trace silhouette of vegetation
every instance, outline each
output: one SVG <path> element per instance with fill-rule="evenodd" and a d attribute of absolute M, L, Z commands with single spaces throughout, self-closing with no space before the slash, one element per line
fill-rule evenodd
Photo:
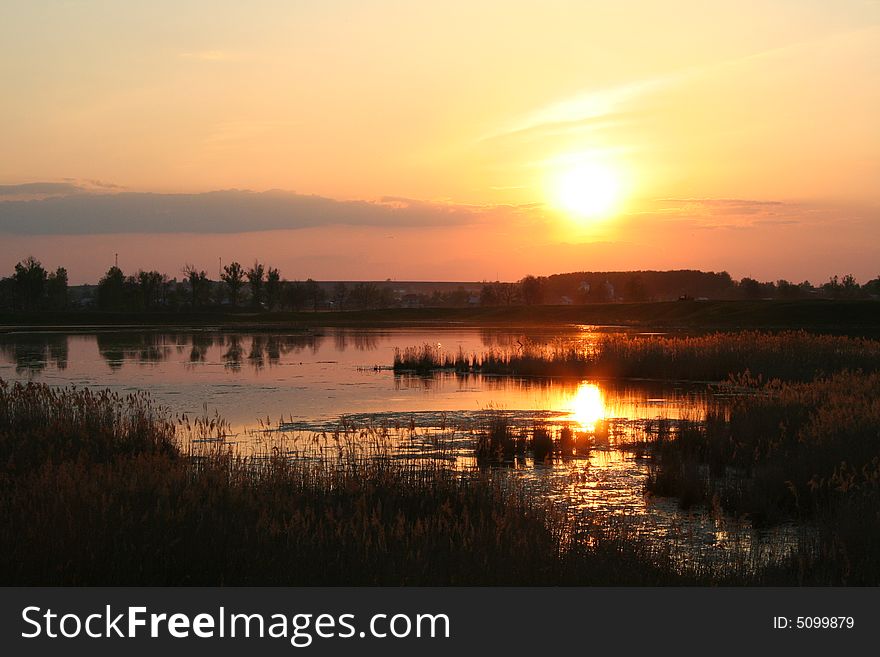
<path fill-rule="evenodd" d="M 244 285 L 245 273 L 241 265 L 238 262 L 234 261 L 228 265 L 224 266 L 221 279 L 226 285 L 229 301 L 232 306 L 237 306 L 241 290 Z"/>
<path fill-rule="evenodd" d="M 69 286 L 67 272 L 63 267 L 48 273 L 33 256 L 17 264 L 12 276 L 0 279 L 0 311 L 28 313 L 69 309 L 80 312 L 97 308 L 104 311 L 129 311 L 171 312 L 219 310 L 227 301 L 231 309 L 247 304 L 253 312 L 264 308 L 273 311 L 367 310 L 393 308 L 447 308 L 564 305 L 594 306 L 598 304 L 659 302 L 674 300 L 785 300 L 808 299 L 860 300 L 880 298 L 880 277 L 860 285 L 851 274 L 831 277 L 826 284 L 815 287 L 807 280 L 797 284 L 786 281 L 762 282 L 747 277 L 735 282 L 727 273 L 691 271 L 579 272 L 546 276 L 526 276 L 517 282 L 432 283 L 383 281 L 347 283 L 342 281 L 319 282 L 309 278 L 303 283 L 286 281 L 279 270 L 257 262 L 246 271 L 237 261 L 223 267 L 216 282 L 209 279 L 206 272 L 186 264 L 181 282 L 158 271 L 140 271 L 127 277 L 116 264 L 94 285 Z"/>
<path fill-rule="evenodd" d="M 526 490 L 510 469 L 493 467 L 462 470 L 449 466 L 447 459 L 390 458 L 394 436 L 382 428 L 300 440 L 280 435 L 278 444 L 249 455 L 235 455 L 224 447 L 225 423 L 219 418 L 174 418 L 141 393 L 130 395 L 0 382 L 0 448 L 6 456 L 0 469 L 0 577 L 9 585 L 400 585 L 485 585 L 878 584 L 876 467 L 831 466 L 826 478 L 805 486 L 815 503 L 820 542 L 798 544 L 791 554 L 766 563 L 743 562 L 706 553 L 682 561 L 672 548 L 650 543 L 621 524 L 591 512 L 575 517 L 535 492 Z M 537 424 L 525 441 L 501 423 L 488 429 L 504 443 L 547 459 L 572 436 L 561 431 L 555 442 L 547 429 Z M 824 449 L 840 411 L 828 409 L 803 425 L 806 448 L 787 442 L 794 450 Z M 312 449 L 324 455 L 321 459 L 304 458 Z M 877 444 L 866 429 L 859 435 Z"/>
<path fill-rule="evenodd" d="M 122 309 L 126 298 L 125 293 L 125 277 L 121 269 L 116 266 L 112 266 L 100 280 L 98 284 L 97 297 L 98 307 L 105 310 L 117 310 Z"/>
<path fill-rule="evenodd" d="M 815 381 L 792 383 L 761 383 L 748 376 L 736 377 L 731 384 L 752 394 L 739 394 L 732 399 L 710 404 L 705 422 L 686 422 L 673 431 L 659 431 L 651 439 L 649 449 L 654 458 L 646 489 L 654 494 L 677 497 L 683 506 L 713 503 L 746 517 L 758 526 L 793 521 L 816 527 L 815 560 L 829 579 L 824 583 L 876 585 L 880 578 L 880 462 L 880 373 L 841 372 Z"/>
<path fill-rule="evenodd" d="M 67 270 L 63 267 L 58 267 L 55 271 L 48 274 L 46 285 L 48 308 L 55 310 L 63 310 L 67 308 L 68 304 L 68 277 Z"/>
<path fill-rule="evenodd" d="M 584 344 L 561 342 L 545 345 L 526 344 L 515 348 L 493 349 L 479 354 L 445 353 L 430 345 L 395 350 L 393 371 L 426 374 L 444 370 L 462 373 L 476 373 L 518 376 L 555 376 L 722 381 L 747 369 L 756 376 L 796 381 L 807 381 L 821 375 L 847 369 L 880 370 L 880 341 L 842 336 L 818 335 L 800 331 L 788 331 L 775 334 L 745 331 L 694 336 L 633 335 L 618 333 L 602 335 L 594 343 Z"/>
<path fill-rule="evenodd" d="M 0 307 L 4 306 L 15 311 L 58 310 L 66 309 L 68 302 L 68 276 L 65 268 L 59 267 L 53 272 L 48 272 L 38 260 L 31 255 L 15 265 L 13 276 L 0 280 Z"/>
<path fill-rule="evenodd" d="M 274 310 L 279 304 L 281 297 L 281 281 L 279 269 L 270 267 L 267 273 L 265 288 L 266 296 L 266 306 L 269 311 Z"/>
<path fill-rule="evenodd" d="M 189 300 L 191 308 L 197 308 L 202 307 L 208 304 L 210 299 L 210 283 L 206 272 L 188 264 L 184 268 L 183 272 L 189 289 Z"/>
<path fill-rule="evenodd" d="M 524 278 L 520 281 L 521 297 L 525 305 L 538 305 L 543 302 L 544 294 L 544 284 L 542 279 L 529 275 Z"/>
<path fill-rule="evenodd" d="M 327 295 L 314 279 L 308 278 L 305 283 L 305 291 L 306 299 L 311 303 L 313 311 L 317 311 Z"/>
<path fill-rule="evenodd" d="M 548 505 L 524 495 L 518 487 L 484 475 L 462 475 L 438 461 L 420 464 L 382 457 L 381 436 L 375 454 L 361 457 L 342 442 L 337 455 L 324 464 L 284 457 L 280 450 L 238 458 L 199 440 L 218 440 L 225 429 L 221 420 L 173 421 L 142 394 L 123 397 L 106 392 L 0 384 L 0 445 L 7 456 L 0 477 L 0 546 L 5 556 L 0 571 L 7 584 L 230 584 L 469 584 L 615 582 L 620 563 L 628 563 L 626 582 L 689 581 L 673 569 L 669 559 L 634 543 L 624 552 L 584 541 L 576 551 L 566 546 L 566 519 Z"/>
<path fill-rule="evenodd" d="M 263 264 L 255 261 L 253 266 L 247 270 L 246 275 L 251 293 L 251 304 L 255 306 L 260 306 L 264 301 L 263 296 L 265 279 L 264 281 L 265 268 Z"/>

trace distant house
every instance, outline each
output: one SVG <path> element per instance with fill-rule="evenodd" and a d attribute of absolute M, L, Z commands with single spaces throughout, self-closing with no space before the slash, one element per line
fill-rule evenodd
<path fill-rule="evenodd" d="M 420 295 L 411 293 L 409 294 L 405 294 L 400 298 L 401 307 L 406 308 L 422 308 L 422 299 Z"/>

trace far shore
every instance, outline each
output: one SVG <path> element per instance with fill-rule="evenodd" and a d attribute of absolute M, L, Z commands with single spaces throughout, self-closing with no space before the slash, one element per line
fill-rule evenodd
<path fill-rule="evenodd" d="M 683 301 L 597 304 L 562 306 L 509 306 L 442 308 L 397 308 L 366 310 L 276 312 L 214 308 L 198 310 L 139 312 L 68 311 L 0 313 L 0 333 L 54 330 L 77 331 L 175 329 L 210 329 L 246 332 L 305 330 L 318 327 L 384 328 L 405 327 L 554 327 L 589 325 L 671 330 L 680 329 L 716 330 L 759 329 L 771 330 L 796 329 L 880 337 L 880 300 L 750 300 L 746 301 Z"/>

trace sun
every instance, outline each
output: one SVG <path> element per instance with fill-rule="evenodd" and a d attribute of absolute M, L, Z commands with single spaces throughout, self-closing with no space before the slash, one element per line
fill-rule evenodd
<path fill-rule="evenodd" d="M 562 210 L 579 219 L 600 219 L 613 214 L 620 204 L 622 188 L 619 174 L 610 166 L 603 164 L 590 162 L 577 164 L 561 173 L 556 180 L 556 202 Z"/>

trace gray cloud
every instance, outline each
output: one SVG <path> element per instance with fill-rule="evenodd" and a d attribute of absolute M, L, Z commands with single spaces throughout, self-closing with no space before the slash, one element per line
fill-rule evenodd
<path fill-rule="evenodd" d="M 229 233 L 304 228 L 334 225 L 401 227 L 457 225 L 474 223 L 493 208 L 428 203 L 404 199 L 384 199 L 380 202 L 344 201 L 277 190 L 262 192 L 229 190 L 192 194 L 166 194 L 127 192 L 110 194 L 82 193 L 82 188 L 72 185 L 74 194 L 32 200 L 0 200 L 0 233 L 27 235 L 58 235 L 140 233 Z M 47 193 L 17 191 L 15 195 Z M 23 188 L 25 184 L 6 187 Z M 51 183 L 31 183 L 43 186 Z"/>
<path fill-rule="evenodd" d="M 33 182 L 29 183 L 6 185 L 0 185 L 0 197 L 25 196 L 66 195 L 73 194 L 83 191 L 81 187 L 72 182 Z"/>

